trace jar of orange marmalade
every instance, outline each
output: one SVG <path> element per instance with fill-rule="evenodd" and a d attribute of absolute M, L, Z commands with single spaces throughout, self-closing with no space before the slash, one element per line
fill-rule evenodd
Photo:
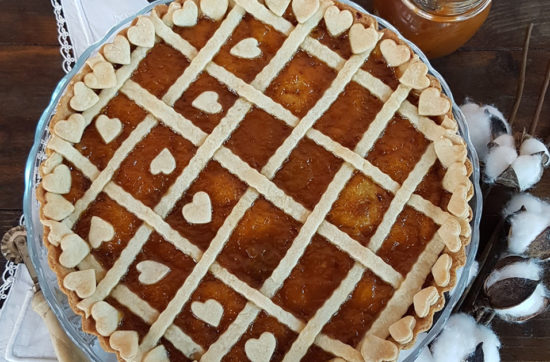
<path fill-rule="evenodd" d="M 491 0 L 373 0 L 374 9 L 377 14 L 391 23 L 407 38 L 420 47 L 429 58 L 435 58 L 450 54 L 469 40 L 475 33 L 487 18 L 491 5 Z"/>

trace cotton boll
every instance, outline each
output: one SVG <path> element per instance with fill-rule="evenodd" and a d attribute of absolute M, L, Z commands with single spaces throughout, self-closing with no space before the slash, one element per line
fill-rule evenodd
<path fill-rule="evenodd" d="M 509 221 L 511 225 L 508 236 L 508 248 L 512 253 L 523 254 L 538 235 L 542 233 L 550 224 L 548 214 L 535 213 L 526 211 L 512 216 Z"/>
<path fill-rule="evenodd" d="M 492 106 L 487 105 L 481 106 L 469 100 L 465 104 L 460 107 L 465 116 L 466 121 L 468 125 L 470 136 L 473 144 L 477 152 L 481 162 L 485 162 L 488 151 L 488 144 L 493 138 L 497 137 L 503 133 L 510 133 L 509 127 L 502 114 L 499 110 Z"/>
<path fill-rule="evenodd" d="M 515 174 L 517 181 L 517 186 L 520 191 L 523 191 L 530 188 L 540 181 L 543 173 L 542 161 L 540 153 L 535 155 L 521 155 L 512 163 L 511 167 Z"/>
<path fill-rule="evenodd" d="M 513 136 L 509 134 L 502 134 L 494 139 L 491 143 L 498 146 L 502 146 L 509 147 L 515 149 L 515 140 Z"/>
<path fill-rule="evenodd" d="M 521 303 L 513 307 L 505 309 L 494 309 L 500 317 L 508 321 L 515 322 L 524 322 L 536 316 L 544 311 L 548 305 L 548 299 L 546 296 L 547 293 L 542 283 L 539 283 L 532 294 Z"/>
<path fill-rule="evenodd" d="M 491 272 L 485 281 L 485 288 L 488 289 L 500 281 L 511 278 L 520 278 L 538 281 L 540 278 L 542 268 L 535 260 L 514 256 L 508 256 L 501 260 L 496 269 Z"/>
<path fill-rule="evenodd" d="M 528 155 L 541 154 L 542 158 L 543 166 L 546 167 L 550 164 L 550 153 L 548 149 L 544 143 L 535 138 L 529 137 L 523 141 L 520 147 L 520 155 Z"/>
<path fill-rule="evenodd" d="M 547 203 L 532 195 L 528 193 L 519 193 L 514 196 L 507 204 L 503 211 L 503 216 L 505 217 L 519 211 L 524 208 L 529 212 L 539 214 L 543 212 L 550 214 L 550 204 Z"/>
<path fill-rule="evenodd" d="M 506 146 L 497 146 L 490 149 L 486 159 L 485 167 L 484 171 L 487 182 L 494 182 L 497 177 L 501 175 L 516 159 L 518 157 L 517 152 L 514 148 Z"/>
<path fill-rule="evenodd" d="M 500 342 L 492 330 L 487 327 L 477 324 L 473 317 L 462 313 L 452 315 L 449 319 L 442 332 L 432 344 L 430 348 L 434 361 L 443 362 L 462 362 L 475 351 L 478 345 L 482 342 L 483 360 L 486 362 L 496 362 L 500 361 L 498 349 L 500 348 Z"/>

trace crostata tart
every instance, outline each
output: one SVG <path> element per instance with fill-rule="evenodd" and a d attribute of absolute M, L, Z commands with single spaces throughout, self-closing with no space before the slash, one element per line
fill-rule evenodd
<path fill-rule="evenodd" d="M 51 122 L 46 160 L 41 164 L 42 181 L 38 191 L 49 261 L 74 311 L 82 316 L 83 330 L 97 335 L 103 347 L 125 361 L 395 361 L 401 348 L 412 346 L 418 333 L 431 327 L 433 314 L 445 304 L 444 293 L 455 285 L 457 269 L 465 263 L 465 246 L 470 240 L 471 165 L 448 99 L 419 57 L 392 31 L 380 28 L 373 17 L 332 0 L 182 0 L 155 7 L 150 15 L 140 16 L 90 59 L 70 83 Z"/>

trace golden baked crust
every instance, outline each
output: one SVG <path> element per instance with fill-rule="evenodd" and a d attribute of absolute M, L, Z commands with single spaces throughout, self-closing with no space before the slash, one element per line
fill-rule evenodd
<path fill-rule="evenodd" d="M 472 170 L 450 106 L 436 78 L 426 74 L 427 68 L 393 32 L 379 29 L 374 18 L 334 1 L 273 1 L 238 0 L 225 7 L 224 2 L 186 0 L 156 7 L 150 16 L 140 17 L 110 45 L 106 45 L 71 81 L 50 124 L 49 160 L 42 165 L 43 182 L 37 190 L 49 260 L 74 311 L 82 316 L 84 330 L 98 336 L 103 348 L 126 360 L 208 358 L 253 359 L 272 352 L 274 359 L 394 360 L 399 349 L 413 346 L 417 334 L 430 328 L 434 313 L 444 306 L 443 294 L 456 284 L 456 270 L 465 263 L 465 245 L 469 244 L 471 211 L 467 203 L 474 191 L 469 179 Z M 276 259 L 247 263 L 240 251 L 256 259 L 251 239 Z M 294 289 L 304 279 L 305 300 L 301 307 Z M 366 298 L 377 306 L 371 312 L 357 307 Z M 331 281 L 322 292 L 306 284 Z M 137 172 L 129 166 L 138 164 L 145 158 L 148 164 Z M 341 325 L 357 326 L 354 337 Z M 300 173 L 309 164 L 310 180 Z M 175 265 L 168 257 L 182 252 Z M 327 254 L 334 266 L 324 268 Z M 258 128 L 251 119 L 265 122 Z M 360 291 L 373 290 L 368 298 Z"/>

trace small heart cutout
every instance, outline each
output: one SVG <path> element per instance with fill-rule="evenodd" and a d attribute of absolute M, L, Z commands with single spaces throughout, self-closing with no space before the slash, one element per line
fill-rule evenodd
<path fill-rule="evenodd" d="M 81 238 L 76 234 L 73 233 L 68 235 L 64 236 L 60 243 L 60 245 L 62 252 L 59 257 L 60 264 L 67 268 L 73 268 L 77 266 L 89 253 L 90 249 L 87 243 Z"/>
<path fill-rule="evenodd" d="M 84 82 L 78 82 L 73 86 L 74 94 L 70 101 L 70 105 L 73 110 L 82 112 L 87 110 L 97 103 L 99 99 L 98 95 L 92 90 L 86 86 Z"/>
<path fill-rule="evenodd" d="M 141 47 L 150 48 L 154 46 L 155 42 L 155 29 L 153 24 L 151 20 L 147 17 L 141 16 L 135 25 L 130 27 L 127 32 L 127 36 L 129 41 L 133 44 Z"/>
<path fill-rule="evenodd" d="M 299 23 L 304 23 L 312 17 L 319 8 L 320 4 L 319 0 L 292 0 L 292 8 L 295 16 Z"/>
<path fill-rule="evenodd" d="M 54 128 L 54 133 L 58 136 L 70 142 L 75 143 L 81 142 L 80 141 L 83 133 L 86 126 L 86 122 L 84 118 L 81 114 L 75 113 L 70 116 L 67 120 L 61 120 L 55 123 Z"/>
<path fill-rule="evenodd" d="M 88 237 L 90 244 L 93 248 L 97 248 L 104 242 L 112 240 L 115 234 L 114 228 L 111 224 L 97 216 L 92 216 L 90 224 L 90 228 Z"/>
<path fill-rule="evenodd" d="M 98 131 L 100 135 L 106 144 L 108 144 L 116 138 L 121 133 L 122 129 L 122 125 L 121 121 L 117 118 L 110 118 L 104 115 L 100 115 L 96 120 L 95 124 Z"/>
<path fill-rule="evenodd" d="M 151 285 L 156 283 L 163 279 L 171 270 L 170 268 L 163 264 L 149 260 L 139 262 L 136 267 L 139 273 L 139 277 L 138 278 L 139 282 L 145 285 Z"/>
<path fill-rule="evenodd" d="M 203 14 L 214 21 L 218 21 L 222 19 L 227 11 L 228 7 L 228 0 L 200 0 L 200 7 Z"/>
<path fill-rule="evenodd" d="M 326 9 L 324 16 L 324 20 L 328 31 L 333 37 L 337 37 L 349 29 L 352 25 L 353 21 L 353 17 L 352 13 L 348 10 L 341 10 L 336 6 L 331 6 Z"/>
<path fill-rule="evenodd" d="M 265 0 L 265 2 L 269 9 L 275 14 L 279 16 L 282 16 L 285 12 L 288 7 L 290 0 Z"/>
<path fill-rule="evenodd" d="M 219 324 L 223 316 L 224 310 L 223 306 L 217 301 L 213 299 L 210 299 L 203 303 L 195 300 L 191 305 L 191 310 L 194 315 L 199 319 L 205 322 L 214 327 L 218 327 Z"/>
<path fill-rule="evenodd" d="M 45 196 L 46 200 L 46 203 L 43 207 L 43 212 L 45 216 L 53 220 L 58 221 L 65 219 L 68 216 L 74 211 L 74 206 L 67 200 L 63 196 L 56 194 L 47 192 Z"/>
<path fill-rule="evenodd" d="M 63 157 L 59 154 L 55 152 L 54 151 L 40 166 L 40 168 L 42 175 L 46 175 L 52 172 L 56 167 L 62 163 L 63 159 Z"/>
<path fill-rule="evenodd" d="M 409 61 L 411 56 L 411 53 L 409 49 L 406 45 L 398 45 L 394 40 L 390 39 L 384 39 L 380 44 L 380 49 L 382 54 L 385 59 L 388 66 L 392 67 L 396 67 L 401 65 Z"/>
<path fill-rule="evenodd" d="M 91 315 L 95 322 L 95 327 L 98 333 L 103 336 L 107 337 L 111 335 L 117 328 L 120 320 L 120 313 L 112 306 L 108 303 L 104 301 L 99 301 L 94 304 L 91 309 Z"/>
<path fill-rule="evenodd" d="M 187 0 L 184 4 L 182 8 L 174 11 L 172 16 L 172 20 L 175 25 L 182 27 L 189 27 L 193 26 L 197 24 L 198 14 L 198 8 L 193 0 Z"/>
<path fill-rule="evenodd" d="M 413 60 L 409 65 L 403 74 L 399 79 L 400 83 L 414 89 L 422 89 L 426 88 L 430 85 L 430 81 L 427 76 L 428 70 L 427 66 L 422 62 L 418 60 Z"/>
<path fill-rule="evenodd" d="M 361 354 L 365 361 L 392 361 L 397 359 L 398 353 L 399 351 L 396 345 L 390 341 L 380 338 L 374 335 L 367 335 L 361 347 Z"/>
<path fill-rule="evenodd" d="M 167 10 L 162 17 L 163 22 L 164 21 L 166 25 L 170 26 L 174 25 L 173 20 L 173 16 L 174 12 L 182 8 L 182 4 L 176 1 L 172 1 L 168 6 Z"/>
<path fill-rule="evenodd" d="M 461 226 L 459 222 L 453 217 L 448 217 L 446 221 L 441 225 L 437 232 L 438 235 L 448 248 L 452 252 L 458 252 L 462 246 L 460 236 L 461 230 Z"/>
<path fill-rule="evenodd" d="M 51 220 L 44 220 L 40 222 L 49 228 L 48 236 L 48 240 L 53 246 L 58 246 L 63 237 L 68 234 L 72 233 L 71 229 L 70 229 L 63 223 Z"/>
<path fill-rule="evenodd" d="M 349 34 L 349 38 L 351 46 L 352 52 L 355 54 L 359 54 L 364 52 L 370 49 L 374 48 L 379 38 L 379 34 L 375 29 L 371 27 L 366 28 L 361 24 L 357 23 L 352 25 Z"/>
<path fill-rule="evenodd" d="M 101 61 L 91 66 L 93 72 L 87 74 L 84 78 L 84 82 L 89 88 L 96 89 L 105 89 L 115 87 L 117 83 L 117 80 L 114 68 L 112 64 L 106 61 Z"/>
<path fill-rule="evenodd" d="M 83 299 L 92 296 L 96 289 L 96 277 L 95 272 L 92 268 L 88 270 L 78 271 L 72 272 L 66 275 L 63 280 L 63 284 L 66 289 L 76 292 L 78 296 Z"/>
<path fill-rule="evenodd" d="M 212 210 L 211 201 L 209 195 L 205 192 L 200 191 L 196 193 L 193 198 L 193 201 L 182 208 L 182 212 L 183 216 L 188 223 L 195 224 L 205 224 L 211 222 L 212 216 Z"/>
<path fill-rule="evenodd" d="M 66 194 L 70 192 L 71 186 L 71 172 L 67 165 L 61 164 L 56 167 L 53 172 L 43 177 L 42 185 L 44 189 L 50 192 L 60 194 Z"/>
<path fill-rule="evenodd" d="M 467 198 L 468 200 L 468 187 L 465 185 L 459 185 L 455 190 L 452 195 L 448 203 L 447 208 L 449 212 L 458 217 L 467 217 L 469 213 L 469 208 Z"/>
<path fill-rule="evenodd" d="M 115 331 L 110 335 L 109 339 L 109 343 L 111 347 L 115 350 L 119 352 L 120 356 L 125 360 L 129 360 L 136 356 L 138 352 L 139 342 L 139 337 L 137 331 Z"/>
<path fill-rule="evenodd" d="M 106 44 L 103 49 L 103 53 L 106 59 L 112 63 L 124 65 L 130 64 L 131 60 L 131 50 L 130 45 L 128 41 L 125 37 L 121 35 L 117 35 L 114 40 L 112 44 Z"/>
<path fill-rule="evenodd" d="M 168 149 L 164 148 L 152 161 L 150 165 L 150 171 L 153 175 L 157 175 L 161 173 L 168 175 L 174 171 L 176 167 L 176 162 L 173 156 Z"/>
<path fill-rule="evenodd" d="M 439 300 L 439 295 L 437 289 L 433 286 L 423 289 L 414 295 L 413 300 L 414 308 L 416 313 L 418 317 L 422 318 L 426 317 L 429 313 L 431 306 L 435 304 Z"/>
<path fill-rule="evenodd" d="M 242 40 L 234 46 L 232 48 L 230 51 L 230 54 L 236 57 L 247 59 L 252 59 L 258 57 L 262 54 L 258 41 L 254 38 L 247 38 Z"/>
<path fill-rule="evenodd" d="M 441 93 L 439 89 L 431 87 L 424 90 L 421 94 L 419 100 L 418 110 L 420 115 L 427 116 L 438 116 L 446 114 L 450 109 L 451 105 L 449 100 L 441 95 Z"/>
<path fill-rule="evenodd" d="M 467 155 L 467 150 L 465 146 L 461 144 L 456 145 L 452 143 L 450 139 L 446 137 L 442 137 L 434 142 L 434 149 L 437 156 L 439 160 L 445 168 L 449 168 L 453 163 L 457 162 L 464 163 Z"/>
<path fill-rule="evenodd" d="M 395 341 L 401 344 L 405 344 L 411 341 L 414 335 L 413 331 L 416 324 L 416 319 L 412 316 L 406 316 L 401 319 L 390 326 L 389 329 L 390 334 Z"/>
<path fill-rule="evenodd" d="M 168 354 L 164 346 L 162 345 L 158 345 L 158 346 L 148 352 L 144 357 L 143 362 L 169 362 L 169 359 Z"/>
<path fill-rule="evenodd" d="M 260 339 L 256 339 L 250 338 L 245 344 L 245 352 L 247 357 L 253 362 L 269 362 L 275 350 L 276 344 L 276 338 L 272 333 L 268 332 L 261 333 Z"/>
<path fill-rule="evenodd" d="M 451 164 L 447 170 L 443 179 L 442 184 L 444 189 L 451 192 L 461 183 L 466 179 L 467 175 L 467 170 L 465 165 L 461 162 L 456 162 Z"/>
<path fill-rule="evenodd" d="M 441 287 L 445 287 L 449 284 L 450 280 L 450 271 L 452 264 L 452 258 L 447 254 L 442 254 L 433 266 L 431 270 L 434 280 L 437 285 Z"/>
<path fill-rule="evenodd" d="M 192 106 L 206 113 L 210 114 L 214 114 L 218 113 L 222 111 L 222 105 L 218 102 L 219 96 L 216 92 L 212 91 L 205 91 L 198 96 L 192 103 Z"/>

